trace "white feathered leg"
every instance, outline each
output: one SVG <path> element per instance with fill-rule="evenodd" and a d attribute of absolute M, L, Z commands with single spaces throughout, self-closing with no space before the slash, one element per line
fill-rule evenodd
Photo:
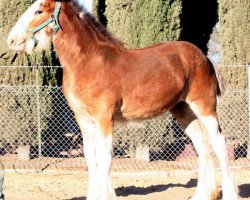
<path fill-rule="evenodd" d="M 110 172 L 112 160 L 112 135 L 106 136 L 102 133 L 97 125 L 93 122 L 87 120 L 83 118 L 82 119 L 78 117 L 77 120 L 80 127 L 83 133 L 84 143 L 84 153 L 86 162 L 88 167 L 89 177 L 89 182 L 87 200 L 108 200 L 115 199 L 116 197 L 111 181 Z"/>
<path fill-rule="evenodd" d="M 216 185 L 215 172 L 214 167 L 214 163 L 212 157 L 210 153 L 210 146 L 209 144 L 207 132 L 200 121 L 200 120 L 197 119 L 195 120 L 189 124 L 185 131 L 192 141 L 198 154 L 199 158 L 199 171 L 197 187 L 195 194 L 191 199 L 194 200 L 206 200 L 217 199 L 218 193 Z"/>
<path fill-rule="evenodd" d="M 229 169 L 229 163 L 227 150 L 226 145 L 225 136 L 220 133 L 219 130 L 219 126 L 216 117 L 212 116 L 199 116 L 199 117 L 204 125 L 208 131 L 210 138 L 211 144 L 216 155 L 219 160 L 221 168 L 222 178 L 222 182 L 223 200 L 234 200 L 238 199 L 237 194 L 237 190 L 235 186 L 234 182 Z"/>

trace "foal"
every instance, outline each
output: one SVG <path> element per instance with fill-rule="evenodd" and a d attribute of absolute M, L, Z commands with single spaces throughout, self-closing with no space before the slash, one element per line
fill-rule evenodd
<path fill-rule="evenodd" d="M 210 154 L 210 144 L 219 160 L 222 173 L 223 200 L 233 200 L 237 199 L 236 191 L 229 170 L 225 139 L 220 132 L 216 111 L 217 97 L 221 94 L 222 84 L 218 71 L 197 47 L 187 42 L 172 42 L 160 43 L 143 49 L 127 50 L 121 42 L 116 39 L 100 24 L 75 1 L 37 0 L 21 17 L 11 31 L 8 38 L 9 47 L 16 51 L 31 53 L 35 48 L 46 49 L 51 39 L 64 69 L 63 76 L 63 91 L 69 105 L 73 112 L 83 134 L 84 142 L 84 151 L 89 173 L 89 184 L 87 200 L 114 199 L 115 195 L 111 182 L 110 171 L 112 159 L 112 145 L 114 120 L 122 118 L 126 120 L 131 120 L 141 118 L 149 118 L 160 114 L 168 110 L 174 115 L 182 127 L 191 139 L 199 155 L 199 173 L 197 189 L 191 200 L 204 200 L 217 199 L 218 194 L 215 181 L 215 173 L 213 167 L 213 160 Z"/>

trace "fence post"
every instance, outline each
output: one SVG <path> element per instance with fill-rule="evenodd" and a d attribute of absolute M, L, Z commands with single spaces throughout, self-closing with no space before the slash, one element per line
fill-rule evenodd
<path fill-rule="evenodd" d="M 42 171 L 41 156 L 42 153 L 41 148 L 41 129 L 40 110 L 41 112 L 40 105 L 40 93 L 39 88 L 40 90 L 39 85 L 39 68 L 37 65 L 35 69 L 36 71 L 36 96 L 37 112 L 37 128 L 38 134 L 37 132 L 38 136 L 37 135 L 38 143 L 38 153 L 39 165 L 39 169 L 40 173 Z"/>
<path fill-rule="evenodd" d="M 247 91 L 248 97 L 248 137 L 247 152 L 247 158 L 250 159 L 250 64 L 247 65 L 248 82 L 248 87 Z"/>

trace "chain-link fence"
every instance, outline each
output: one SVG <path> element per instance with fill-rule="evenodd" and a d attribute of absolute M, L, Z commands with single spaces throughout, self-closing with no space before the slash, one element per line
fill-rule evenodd
<path fill-rule="evenodd" d="M 60 86 L 42 86 L 40 79 L 43 77 L 39 74 L 44 67 L 29 67 L 34 76 L 35 80 L 32 84 L 23 84 L 21 80 L 19 84 L 7 84 L 1 81 L 0 88 L 0 158 L 3 162 L 6 168 L 45 170 L 63 169 L 70 170 L 86 170 L 84 159 L 82 136 L 78 127 L 64 97 Z M 198 166 L 197 155 L 190 140 L 183 132 L 173 117 L 168 113 L 157 118 L 130 125 L 115 124 L 115 133 L 113 171 L 123 172 L 150 171 L 165 171 L 171 169 L 196 169 Z M 249 111 L 247 85 L 247 67 L 221 67 L 222 71 L 226 80 L 227 89 L 220 100 L 218 108 L 219 119 L 223 132 L 227 137 L 229 156 L 231 165 L 236 166 L 250 166 L 250 161 L 247 157 L 247 151 L 249 144 Z M 3 79 L 11 76 L 8 69 L 14 70 L 27 70 L 28 67 L 1 67 L 1 75 Z M 17 74 L 16 80 L 21 79 Z M 55 70 L 62 70 L 59 66 Z"/>

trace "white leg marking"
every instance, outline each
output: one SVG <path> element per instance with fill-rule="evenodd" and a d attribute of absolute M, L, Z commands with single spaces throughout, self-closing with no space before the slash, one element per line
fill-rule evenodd
<path fill-rule="evenodd" d="M 84 138 L 84 154 L 87 166 L 88 166 L 89 182 L 88 189 L 88 193 L 87 197 L 88 199 L 92 199 L 94 194 L 96 193 L 95 190 L 95 183 L 96 165 L 95 150 L 95 146 L 93 142 L 89 141 L 89 140 Z"/>
<path fill-rule="evenodd" d="M 116 195 L 112 186 L 110 172 L 112 160 L 112 135 L 105 137 L 101 132 L 99 128 L 95 123 L 90 120 L 86 120 L 85 118 L 78 118 L 78 122 L 81 129 L 83 133 L 84 143 L 84 153 L 89 172 L 89 182 L 87 200 L 102 200 L 115 199 Z"/>
<path fill-rule="evenodd" d="M 222 180 L 223 200 L 234 200 L 238 199 L 235 185 L 229 169 L 229 164 L 226 145 L 225 137 L 219 132 L 219 128 L 217 119 L 215 117 L 211 116 L 199 116 L 200 119 L 208 131 L 210 138 L 211 144 L 216 155 L 219 160 L 221 168 L 222 178 Z"/>
<path fill-rule="evenodd" d="M 77 118 L 78 122 L 78 123 L 83 134 L 84 146 L 84 155 L 88 169 L 89 178 L 88 191 L 87 199 L 94 199 L 94 195 L 96 194 L 95 185 L 95 179 L 97 162 L 96 157 L 96 144 L 95 146 L 96 140 L 96 135 L 97 129 L 94 123 L 94 122 L 86 120 L 84 119 L 86 118 Z"/>
<path fill-rule="evenodd" d="M 214 194 L 215 196 L 216 194 L 216 184 L 214 166 L 213 160 L 210 153 L 210 147 L 207 136 L 207 132 L 199 119 L 195 120 L 189 124 L 185 131 L 188 135 L 192 141 L 198 153 L 199 157 L 199 171 L 197 188 L 195 194 L 191 199 L 194 200 L 210 200 Z"/>
<path fill-rule="evenodd" d="M 115 194 L 114 190 L 112 186 L 110 173 L 112 160 L 112 135 L 107 136 L 105 137 L 102 135 L 100 135 L 97 140 L 97 149 L 96 153 L 97 159 L 97 167 L 96 176 L 98 184 L 98 188 L 100 192 L 100 199 L 106 200 L 107 199 L 113 199 L 115 198 Z"/>

